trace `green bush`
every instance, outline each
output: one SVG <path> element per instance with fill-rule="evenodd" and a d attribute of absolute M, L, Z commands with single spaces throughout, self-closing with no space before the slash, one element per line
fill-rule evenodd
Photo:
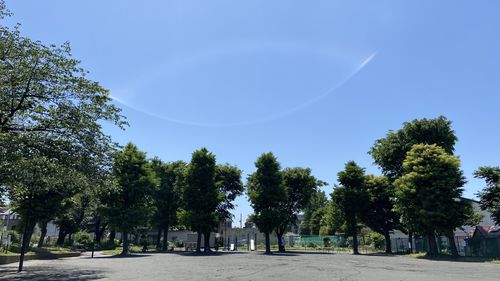
<path fill-rule="evenodd" d="M 332 245 L 330 237 L 324 237 L 323 240 L 323 244 L 325 245 L 322 245 L 326 248 L 331 247 Z"/>
<path fill-rule="evenodd" d="M 311 242 L 310 241 L 307 245 L 307 247 L 312 248 L 316 248 L 317 246 L 315 243 Z"/>
<path fill-rule="evenodd" d="M 66 238 L 63 244 L 64 247 L 72 247 L 74 243 L 74 240 L 72 239 L 67 238 L 67 240 Z"/>
<path fill-rule="evenodd" d="M 98 249 L 101 250 L 112 250 L 116 249 L 119 244 L 119 241 L 117 240 L 108 240 L 104 241 L 101 241 L 97 246 Z"/>
<path fill-rule="evenodd" d="M 81 245 L 82 246 L 86 249 L 91 249 L 94 242 L 92 237 L 87 233 L 83 232 L 76 232 L 74 236 L 74 241 L 76 242 L 77 246 Z"/>
<path fill-rule="evenodd" d="M 19 243 L 21 242 L 21 238 L 20 234 L 16 231 L 15 230 L 11 230 L 6 232 L 10 235 L 11 239 L 11 243 Z"/>
<path fill-rule="evenodd" d="M 373 232 L 373 233 L 370 234 L 371 244 L 375 249 L 383 249 L 385 245 L 385 240 L 384 236 L 378 233 Z"/>

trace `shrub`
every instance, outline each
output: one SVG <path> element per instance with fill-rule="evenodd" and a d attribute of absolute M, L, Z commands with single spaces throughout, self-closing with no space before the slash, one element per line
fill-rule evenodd
<path fill-rule="evenodd" d="M 105 241 L 101 241 L 97 246 L 98 249 L 101 250 L 113 250 L 119 245 L 119 241 L 115 240 L 107 240 Z"/>
<path fill-rule="evenodd" d="M 17 231 L 13 230 L 9 230 L 11 231 L 7 231 L 8 235 L 10 235 L 11 239 L 11 243 L 19 243 L 21 242 L 21 238 L 20 234 Z"/>
<path fill-rule="evenodd" d="M 93 240 L 89 234 L 84 232 L 77 232 L 76 234 L 75 232 L 74 238 L 75 242 L 79 245 L 83 245 L 82 246 L 87 249 L 91 249 L 93 244 Z"/>
<path fill-rule="evenodd" d="M 380 249 L 384 248 L 385 244 L 385 240 L 384 236 L 378 233 L 374 232 L 370 234 L 371 244 L 375 249 Z"/>
<path fill-rule="evenodd" d="M 331 241 L 330 237 L 324 237 L 323 240 L 324 247 L 327 248 L 331 246 Z"/>
<path fill-rule="evenodd" d="M 68 247 L 72 247 L 74 243 L 74 240 L 72 239 L 67 238 L 67 240 L 66 238 L 63 244 L 63 246 Z"/>

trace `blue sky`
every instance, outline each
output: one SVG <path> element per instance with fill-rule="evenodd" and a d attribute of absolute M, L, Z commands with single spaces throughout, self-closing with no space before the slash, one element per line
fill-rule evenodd
<path fill-rule="evenodd" d="M 204 146 L 216 154 L 218 161 L 235 164 L 248 173 L 254 172 L 253 162 L 262 152 L 273 151 L 283 167 L 302 166 L 311 168 L 315 176 L 333 185 L 345 162 L 355 160 L 370 173 L 379 173 L 367 152 L 376 139 L 383 137 L 389 129 L 398 130 L 403 122 L 417 118 L 443 115 L 451 119 L 459 141 L 456 147 L 468 182 L 464 196 L 472 197 L 484 184 L 472 178 L 472 173 L 479 165 L 500 165 L 500 132 L 498 128 L 500 96 L 500 1 L 463 1 L 235 1 L 231 0 L 127 1 L 7 0 L 7 5 L 14 15 L 8 22 L 21 22 L 23 34 L 46 43 L 60 44 L 69 40 L 74 54 L 90 72 L 90 77 L 109 89 L 123 109 L 131 126 L 123 132 L 106 124 L 105 130 L 122 144 L 132 141 L 151 156 L 158 156 L 166 161 L 181 160 L 189 161 L 191 152 Z M 252 210 L 242 196 L 234 213 L 244 219 Z"/>

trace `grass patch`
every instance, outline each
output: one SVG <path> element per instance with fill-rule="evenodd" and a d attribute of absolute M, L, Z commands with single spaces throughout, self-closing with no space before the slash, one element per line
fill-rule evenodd
<path fill-rule="evenodd" d="M 71 249 L 63 247 L 59 247 L 53 246 L 55 247 L 34 248 L 31 248 L 30 251 L 26 252 L 25 255 L 28 256 L 36 255 L 53 254 L 59 254 L 75 252 L 71 250 Z M 0 256 L 19 256 L 20 254 L 21 253 L 9 251 L 6 252 L 2 251 L 1 253 L 0 251 Z"/>
<path fill-rule="evenodd" d="M 106 250 L 102 252 L 102 254 L 107 255 L 118 255 L 122 253 L 123 248 L 122 247 L 118 247 L 112 250 Z M 144 249 L 140 246 L 130 246 L 129 248 L 129 252 L 132 253 L 140 253 L 144 252 L 141 250 Z M 148 249 L 148 252 L 155 251 L 157 250 Z"/>

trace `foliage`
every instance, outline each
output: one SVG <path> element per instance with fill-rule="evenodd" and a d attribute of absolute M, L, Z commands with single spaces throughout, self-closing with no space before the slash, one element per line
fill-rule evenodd
<path fill-rule="evenodd" d="M 77 232 L 76 234 L 75 232 L 74 238 L 75 242 L 79 244 L 79 245 L 83 245 L 85 249 L 91 249 L 94 242 L 93 240 L 88 233 L 81 232 Z"/>
<path fill-rule="evenodd" d="M 348 227 L 346 224 L 346 220 L 340 206 L 336 205 L 334 199 L 341 195 L 335 193 L 340 193 L 340 190 L 334 189 L 331 195 L 332 200 L 329 201 L 325 214 L 321 221 L 321 222 L 320 235 L 330 235 L 338 233 L 348 233 L 349 231 Z M 323 232 L 321 232 L 321 229 L 323 229 Z"/>
<path fill-rule="evenodd" d="M 460 160 L 456 157 L 448 154 L 446 150 L 436 145 L 419 144 L 412 147 L 403 165 L 406 173 L 395 181 L 396 187 L 396 199 L 395 207 L 405 225 L 412 225 L 415 231 L 433 237 L 435 230 L 444 233 L 448 233 L 457 227 L 461 227 L 467 218 L 466 203 L 460 199 L 463 191 L 462 187 L 465 182 L 460 166 Z M 431 254 L 435 254 L 431 248 Z"/>
<path fill-rule="evenodd" d="M 310 219 L 309 223 L 310 235 L 320 235 L 321 225 L 322 221 L 325 216 L 327 212 L 327 208 L 326 207 L 322 207 L 313 212 Z"/>
<path fill-rule="evenodd" d="M 362 222 L 376 232 L 386 237 L 386 250 L 389 254 L 392 250 L 391 247 L 391 243 L 389 239 L 390 232 L 399 226 L 399 215 L 394 210 L 393 197 L 394 199 L 394 186 L 388 178 L 384 176 L 380 176 L 368 175 L 365 180 L 365 188 L 369 198 L 369 206 L 361 217 Z"/>
<path fill-rule="evenodd" d="M 0 29 L 0 172 L 0 198 L 5 190 L 16 211 L 23 219 L 25 237 L 23 241 L 23 250 L 31 237 L 36 222 L 46 222 L 55 216 L 63 200 L 92 186 L 108 172 L 111 162 L 110 156 L 115 147 L 110 138 L 102 132 L 102 121 L 109 121 L 121 127 L 125 125 L 119 109 L 112 104 L 108 91 L 95 82 L 86 78 L 87 71 L 79 66 L 80 62 L 72 57 L 68 42 L 59 47 L 53 45 L 47 46 L 42 43 L 22 36 L 18 25 L 11 29 L 1 24 Z M 3 1 L 0 1 L 0 19 L 10 15 Z M 22 257 L 19 269 L 22 270 Z"/>
<path fill-rule="evenodd" d="M 416 144 L 435 144 L 442 147 L 448 154 L 452 154 L 457 138 L 451 128 L 451 122 L 443 116 L 433 119 L 416 119 L 410 122 L 405 122 L 400 130 L 395 132 L 389 131 L 385 138 L 377 140 L 369 152 L 373 158 L 375 163 L 380 166 L 384 174 L 391 179 L 395 179 L 404 174 L 404 170 L 403 163 L 409 150 Z"/>
<path fill-rule="evenodd" d="M 217 208 L 221 199 L 221 195 L 215 184 L 215 176 L 216 164 L 215 155 L 209 152 L 206 148 L 202 148 L 193 152 L 191 161 L 187 168 L 185 178 L 185 184 L 183 194 L 183 198 L 185 210 L 185 219 L 188 227 L 192 230 L 201 233 L 209 234 L 214 228 L 218 221 L 216 213 Z M 200 251 L 198 246 L 197 251 Z"/>
<path fill-rule="evenodd" d="M 304 211 L 303 218 L 302 222 L 299 227 L 299 233 L 302 235 L 317 235 L 319 234 L 311 230 L 319 230 L 321 226 L 313 224 L 318 222 L 318 215 L 320 214 L 318 210 L 327 207 L 328 203 L 328 200 L 324 191 L 319 190 L 315 189 L 311 195 L 310 200 L 303 210 Z M 319 181 L 317 186 L 322 186 L 326 185 L 326 183 Z M 314 222 L 312 220 L 314 215 L 316 215 L 316 218 Z"/>
<path fill-rule="evenodd" d="M 184 173 L 187 165 L 182 161 L 168 163 L 164 163 L 156 158 L 151 161 L 151 165 L 157 176 L 160 182 L 155 187 L 153 194 L 153 199 L 155 208 L 155 212 L 153 216 L 153 221 L 157 226 L 168 230 L 168 228 L 178 224 L 177 213 L 180 205 L 181 195 L 181 189 Z"/>
<path fill-rule="evenodd" d="M 496 223 L 500 225 L 500 167 L 481 167 L 473 173 L 476 178 L 484 179 L 487 185 L 479 194 L 481 206 L 482 209 L 491 212 L 492 216 Z"/>
<path fill-rule="evenodd" d="M 333 190 L 332 197 L 332 201 L 338 208 L 342 218 L 344 219 L 349 231 L 349 235 L 353 236 L 353 251 L 356 255 L 358 253 L 357 244 L 357 228 L 361 218 L 369 206 L 369 197 L 364 187 L 365 185 L 365 178 L 364 169 L 358 166 L 354 161 L 350 161 L 345 165 L 345 169 L 338 173 L 338 182 L 341 184 Z"/>
<path fill-rule="evenodd" d="M 291 224 L 295 225 L 297 220 L 297 215 L 310 201 L 312 195 L 317 189 L 320 182 L 313 176 L 311 174 L 311 170 L 308 168 L 287 168 L 282 171 L 283 184 L 286 194 L 286 199 L 280 207 L 283 220 L 276 229 L 276 234 L 280 239 Z M 280 243 L 280 250 L 284 250 L 284 248 Z M 317 222 L 318 228 L 317 232 L 319 232 L 319 222 Z M 320 221 L 323 216 L 319 216 Z"/>
<path fill-rule="evenodd" d="M 373 248 L 378 249 L 378 250 L 383 248 L 385 243 L 385 239 L 384 236 L 379 233 L 375 232 L 371 232 L 373 233 L 370 233 L 370 241 L 373 247 Z"/>
<path fill-rule="evenodd" d="M 126 254 L 128 249 L 127 234 L 146 224 L 151 213 L 150 197 L 158 182 L 146 158 L 146 154 L 140 151 L 135 145 L 128 143 L 123 150 L 114 154 L 115 161 L 113 167 L 113 174 L 116 179 L 116 187 L 103 195 L 103 202 L 105 205 L 102 210 L 104 215 L 108 218 L 111 225 L 116 229 L 124 233 L 124 254 Z"/>
<path fill-rule="evenodd" d="M 253 174 L 249 175 L 247 185 L 248 195 L 252 206 L 254 210 L 254 215 L 252 220 L 262 232 L 269 233 L 277 227 L 282 220 L 283 214 L 280 209 L 281 205 L 285 203 L 287 199 L 286 195 L 286 191 L 283 185 L 282 176 L 280 169 L 280 165 L 275 157 L 272 153 L 265 153 L 260 156 L 255 163 L 257 170 Z"/>
<path fill-rule="evenodd" d="M 231 219 L 233 215 L 229 212 L 235 208 L 234 200 L 244 192 L 244 186 L 241 179 L 242 171 L 235 166 L 228 164 L 217 164 L 215 172 L 215 184 L 223 198 L 219 203 L 216 213 L 217 213 L 219 221 L 223 221 L 227 219 Z"/>
<path fill-rule="evenodd" d="M 269 238 L 269 234 L 283 221 L 284 217 L 281 207 L 287 201 L 287 194 L 283 183 L 282 174 L 280 171 L 280 165 L 275 156 L 271 153 L 264 153 L 259 157 L 255 163 L 257 170 L 248 176 L 247 185 L 248 194 L 251 205 L 254 210 L 252 221 L 256 224 L 260 231 L 266 234 L 266 253 L 270 253 Z"/>

